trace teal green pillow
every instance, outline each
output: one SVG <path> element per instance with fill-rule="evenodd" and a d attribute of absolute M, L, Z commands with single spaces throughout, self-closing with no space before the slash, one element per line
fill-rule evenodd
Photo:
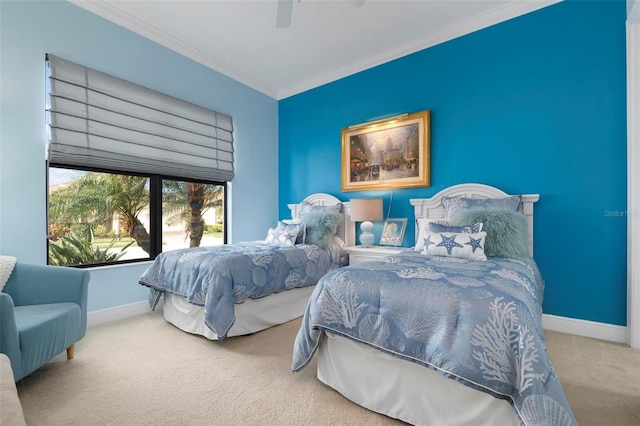
<path fill-rule="evenodd" d="M 472 223 L 483 223 L 482 230 L 486 232 L 485 247 L 485 253 L 487 257 L 499 257 L 526 260 L 532 258 L 529 254 L 529 242 L 528 223 L 526 217 L 520 212 L 511 210 L 499 209 L 488 209 L 484 210 L 464 210 L 457 213 L 452 216 L 450 222 L 453 225 L 462 225 Z"/>
<path fill-rule="evenodd" d="M 306 225 L 305 244 L 315 244 L 320 246 L 323 248 L 328 248 L 333 238 L 336 234 L 338 227 L 343 219 L 343 215 L 340 213 L 328 211 L 311 211 L 301 216 L 301 222 Z"/>

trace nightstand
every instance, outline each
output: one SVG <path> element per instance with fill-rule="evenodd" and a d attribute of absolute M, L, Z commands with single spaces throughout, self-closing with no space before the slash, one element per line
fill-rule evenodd
<path fill-rule="evenodd" d="M 397 254 L 407 249 L 407 247 L 372 246 L 362 246 L 358 245 L 345 247 L 344 248 L 349 254 L 349 264 L 353 265 L 367 261 L 376 259 L 390 255 Z"/>

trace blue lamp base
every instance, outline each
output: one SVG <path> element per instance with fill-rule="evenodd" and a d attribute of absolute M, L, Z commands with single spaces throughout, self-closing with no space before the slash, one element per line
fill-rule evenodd
<path fill-rule="evenodd" d="M 359 241 L 361 246 L 373 246 L 375 235 L 371 232 L 373 229 L 373 223 L 369 221 L 365 221 L 360 224 L 361 233 L 359 237 Z"/>

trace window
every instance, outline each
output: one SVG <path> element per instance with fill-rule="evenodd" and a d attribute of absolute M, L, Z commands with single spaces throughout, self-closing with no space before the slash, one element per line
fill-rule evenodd
<path fill-rule="evenodd" d="M 48 264 L 71 266 L 100 265 L 154 259 L 161 251 L 226 243 L 226 186 L 234 177 L 233 154 L 233 122 L 230 116 L 207 109 L 48 54 L 46 72 L 48 162 Z"/>
<path fill-rule="evenodd" d="M 48 227 L 49 236 L 48 251 L 49 264 L 65 266 L 82 266 L 132 262 L 155 258 L 160 252 L 181 248 L 225 244 L 225 183 L 180 180 L 156 175 L 149 176 L 67 168 L 59 165 L 50 165 L 48 201 L 49 212 Z"/>
<path fill-rule="evenodd" d="M 200 182 L 192 182 L 162 179 L 162 200 L 163 222 L 162 243 L 163 251 L 179 248 L 218 245 L 225 243 L 224 232 L 224 204 L 225 186 L 221 184 L 216 184 Z"/>

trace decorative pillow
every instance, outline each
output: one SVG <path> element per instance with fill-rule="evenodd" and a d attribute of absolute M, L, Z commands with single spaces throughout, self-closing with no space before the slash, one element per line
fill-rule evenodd
<path fill-rule="evenodd" d="M 477 233 L 482 231 L 483 227 L 483 223 L 477 223 L 469 225 L 451 225 L 447 222 L 441 223 L 434 222 L 430 222 L 428 228 L 429 232 L 443 232 L 466 233 Z"/>
<path fill-rule="evenodd" d="M 276 229 L 279 230 L 298 229 L 298 234 L 296 239 L 295 244 L 300 244 L 304 243 L 305 237 L 306 225 L 300 221 L 300 219 L 295 220 L 287 220 L 279 221 Z"/>
<path fill-rule="evenodd" d="M 4 256 L 0 255 L 0 291 L 2 291 L 11 275 L 17 261 L 17 258 L 13 256 Z"/>
<path fill-rule="evenodd" d="M 430 222 L 431 223 L 447 223 L 443 220 L 437 221 L 432 220 L 434 219 L 422 218 L 416 218 L 416 224 L 417 234 L 416 243 L 413 250 L 420 251 L 424 251 L 424 237 L 426 232 L 428 232 Z"/>
<path fill-rule="evenodd" d="M 292 246 L 295 244 L 296 238 L 298 234 L 298 229 L 278 230 L 273 228 L 269 228 L 267 236 L 265 242 L 272 244 L 286 246 Z"/>
<path fill-rule="evenodd" d="M 455 197 L 443 197 L 441 203 L 445 210 L 446 217 L 450 217 L 460 211 L 467 210 L 501 209 L 508 210 L 517 211 L 520 204 L 520 196 L 510 196 L 508 197 L 495 199 L 491 198 L 477 198 Z"/>
<path fill-rule="evenodd" d="M 436 232 L 426 232 L 424 239 L 424 253 L 432 255 L 462 258 L 476 260 L 488 260 L 484 250 L 487 233 L 483 231 L 476 233 Z"/>
<path fill-rule="evenodd" d="M 515 211 L 500 209 L 489 209 L 487 210 L 478 210 L 462 211 L 454 215 L 451 219 L 451 223 L 458 224 L 482 222 L 484 231 L 487 233 L 485 252 L 488 257 L 499 257 L 519 259 L 530 259 L 529 250 L 529 239 L 527 218 L 521 213 Z"/>
<path fill-rule="evenodd" d="M 482 223 L 471 225 L 469 230 L 464 230 L 462 226 L 457 226 L 453 229 L 451 224 L 445 219 L 439 219 L 417 218 L 416 221 L 416 227 L 418 230 L 416 244 L 413 250 L 420 251 L 424 251 L 424 236 L 429 232 L 459 232 L 476 233 L 482 231 Z"/>
<path fill-rule="evenodd" d="M 326 206 L 314 205 L 304 201 L 300 203 L 300 211 L 299 213 L 300 217 L 310 212 L 318 211 L 323 212 L 329 212 L 342 213 L 343 209 L 343 203 L 338 203 L 334 205 Z"/>
<path fill-rule="evenodd" d="M 306 226 L 306 232 L 305 243 L 310 244 L 316 244 L 324 248 L 328 248 L 334 235 L 336 235 L 338 227 L 343 219 L 342 213 L 323 211 L 311 211 L 302 216 L 301 220 Z"/>

